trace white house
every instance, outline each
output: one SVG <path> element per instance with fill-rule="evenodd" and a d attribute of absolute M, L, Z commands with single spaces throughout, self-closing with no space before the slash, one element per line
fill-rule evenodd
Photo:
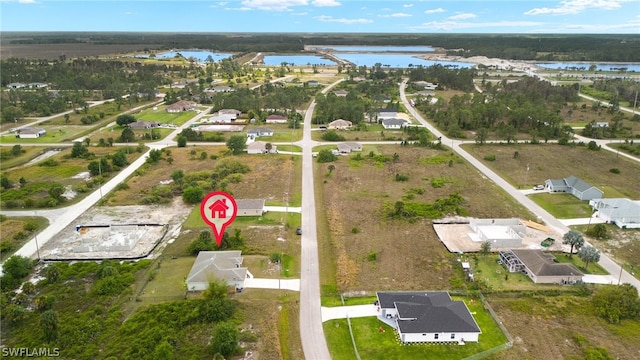
<path fill-rule="evenodd" d="M 212 123 L 230 123 L 236 120 L 237 119 L 237 115 L 232 113 L 223 113 L 225 114 L 220 114 L 210 117 L 207 121 L 207 122 Z"/>
<path fill-rule="evenodd" d="M 443 291 L 431 292 L 424 292 L 414 291 L 412 292 L 377 292 L 378 319 L 386 323 L 390 322 L 394 325 L 400 339 L 404 343 L 439 343 L 454 342 L 460 344 L 479 341 L 479 336 L 482 332 L 466 305 L 463 301 L 453 301 L 448 293 Z"/>
<path fill-rule="evenodd" d="M 272 129 L 267 128 L 263 128 L 257 127 L 259 128 L 253 128 L 248 130 L 247 133 L 247 137 L 254 139 L 255 138 L 263 136 L 273 136 L 274 132 Z"/>
<path fill-rule="evenodd" d="M 362 145 L 358 143 L 352 142 L 345 142 L 347 143 L 343 143 L 337 144 L 338 152 L 340 154 L 348 154 L 352 152 L 358 151 L 362 151 Z"/>
<path fill-rule="evenodd" d="M 22 128 L 17 131 L 17 133 L 16 137 L 19 138 L 37 138 L 42 137 L 46 135 L 46 130 L 42 128 Z"/>
<path fill-rule="evenodd" d="M 341 119 L 338 119 L 333 121 L 328 124 L 328 129 L 348 130 L 352 127 L 352 122 L 350 121 L 345 120 Z"/>
<path fill-rule="evenodd" d="M 594 199 L 589 201 L 589 204 L 595 212 L 597 210 L 598 217 L 608 223 L 612 223 L 616 225 L 620 228 L 640 228 L 640 201 L 634 201 L 624 198 L 607 198 L 605 199 Z"/>
<path fill-rule="evenodd" d="M 200 251 L 186 279 L 186 282 L 188 291 L 202 291 L 207 289 L 210 282 L 217 280 L 224 280 L 229 286 L 233 286 L 237 289 L 244 289 L 244 282 L 248 273 L 248 269 L 242 266 L 243 259 L 239 250 L 232 251 Z"/>
<path fill-rule="evenodd" d="M 555 263 L 553 254 L 544 253 L 543 251 L 535 249 L 512 249 L 499 252 L 500 263 L 510 272 L 520 272 L 525 274 L 535 283 L 573 284 L 582 280 L 583 274 L 573 265 L 569 263 Z"/>
<path fill-rule="evenodd" d="M 514 218 L 508 218 L 506 219 L 471 219 L 469 225 L 473 232 L 468 234 L 472 241 L 479 242 L 489 242 L 492 249 L 505 248 L 516 248 L 522 246 L 522 241 L 526 233 L 526 225 L 520 219 Z"/>
<path fill-rule="evenodd" d="M 407 125 L 409 122 L 408 120 L 397 118 L 383 118 L 382 121 L 382 125 L 384 129 L 388 129 L 391 130 L 396 129 L 400 129 Z"/>

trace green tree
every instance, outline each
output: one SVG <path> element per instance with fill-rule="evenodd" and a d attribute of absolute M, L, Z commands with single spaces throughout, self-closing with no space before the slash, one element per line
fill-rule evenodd
<path fill-rule="evenodd" d="M 117 125 L 122 126 L 126 126 L 132 123 L 136 122 L 136 120 L 134 116 L 130 114 L 122 114 L 124 115 L 119 115 L 116 119 L 116 121 Z"/>
<path fill-rule="evenodd" d="M 337 156 L 333 154 L 331 150 L 329 149 L 324 149 L 319 151 L 317 158 L 317 162 L 320 163 L 332 162 L 336 160 L 337 160 Z"/>
<path fill-rule="evenodd" d="M 17 304 L 9 304 L 3 307 L 2 314 L 2 318 L 7 320 L 13 324 L 19 324 L 28 318 L 29 312 L 23 307 Z"/>
<path fill-rule="evenodd" d="M 488 130 L 485 128 L 479 128 L 476 133 L 476 135 L 475 140 L 476 144 L 481 145 L 485 144 L 488 137 Z"/>
<path fill-rule="evenodd" d="M 196 185 L 194 186 L 190 186 L 186 187 L 183 191 L 182 196 L 184 202 L 190 204 L 196 204 L 200 202 L 203 198 L 204 196 L 204 192 L 202 188 Z"/>
<path fill-rule="evenodd" d="M 563 244 L 566 244 L 571 245 L 570 253 L 570 257 L 572 257 L 573 252 L 574 248 L 579 249 L 583 246 L 585 241 L 581 233 L 575 230 L 570 230 L 570 231 L 563 235 Z"/>
<path fill-rule="evenodd" d="M 175 359 L 175 354 L 174 356 L 175 349 L 165 340 L 155 346 L 153 355 L 152 359 L 163 360 L 171 360 Z"/>
<path fill-rule="evenodd" d="M 585 265 L 585 269 L 587 269 L 589 264 L 590 263 L 599 261 L 600 257 L 600 255 L 599 251 L 595 248 L 587 245 L 580 248 L 577 253 L 578 257 L 583 261 Z"/>
<path fill-rule="evenodd" d="M 133 130 L 129 128 L 124 128 L 120 136 L 119 142 L 135 142 L 135 134 Z"/>
<path fill-rule="evenodd" d="M 330 174 L 335 170 L 335 166 L 332 164 L 331 163 L 328 167 L 328 170 Z"/>
<path fill-rule="evenodd" d="M 180 169 L 179 169 L 172 171 L 171 177 L 174 182 L 175 183 L 179 185 L 182 184 L 184 177 L 184 171 Z"/>
<path fill-rule="evenodd" d="M 57 266 L 55 264 L 49 265 L 46 270 L 46 278 L 49 283 L 54 283 L 58 282 L 59 279 L 61 274 L 61 269 Z"/>
<path fill-rule="evenodd" d="M 212 240 L 211 232 L 208 230 L 202 230 L 199 235 L 197 239 L 193 240 L 190 244 L 188 248 L 188 253 L 191 255 L 197 255 L 201 251 L 210 251 L 215 250 L 215 245 Z"/>
<path fill-rule="evenodd" d="M 44 336 L 47 342 L 51 342 L 57 340 L 58 330 L 58 317 L 56 312 L 52 310 L 46 310 L 41 314 L 40 319 L 40 327 L 44 332 Z"/>
<path fill-rule="evenodd" d="M 187 137 L 183 136 L 178 136 L 177 141 L 177 146 L 180 147 L 186 147 L 187 143 Z"/>
<path fill-rule="evenodd" d="M 609 238 L 609 234 L 607 230 L 607 228 L 605 224 L 596 224 L 588 230 L 587 230 L 586 234 L 590 236 L 599 239 L 605 239 Z"/>
<path fill-rule="evenodd" d="M 121 168 L 129 164 L 126 154 L 123 150 L 120 150 L 113 155 L 111 159 L 112 161 L 113 166 L 116 166 Z"/>
<path fill-rule="evenodd" d="M 483 241 L 481 244 L 480 253 L 484 255 L 486 255 L 490 253 L 491 249 L 491 243 L 488 241 Z"/>
<path fill-rule="evenodd" d="M 84 158 L 88 156 L 89 152 L 87 146 L 81 142 L 74 142 L 71 153 L 71 157 L 74 158 Z"/>
<path fill-rule="evenodd" d="M 28 275 L 31 271 L 33 269 L 34 263 L 31 259 L 18 255 L 13 255 L 4 262 L 3 267 L 3 273 L 11 275 L 14 279 L 21 279 Z"/>
<path fill-rule="evenodd" d="M 224 321 L 217 324 L 213 331 L 212 342 L 214 352 L 219 353 L 228 358 L 238 353 L 239 349 L 238 341 L 239 339 L 239 332 L 236 325 L 231 322 Z"/>
<path fill-rule="evenodd" d="M 18 144 L 17 144 L 12 147 L 12 155 L 16 157 L 22 154 L 22 146 Z"/>
<path fill-rule="evenodd" d="M 232 154 L 239 154 L 245 149 L 247 137 L 243 135 L 233 135 L 227 140 L 226 144 L 229 149 L 234 153 Z"/>
<path fill-rule="evenodd" d="M 592 299 L 596 314 L 604 318 L 612 323 L 618 323 L 623 319 L 636 319 L 640 314 L 640 300 L 637 289 L 633 286 L 625 283 L 619 286 L 613 285 L 605 285 L 597 290 Z"/>
<path fill-rule="evenodd" d="M 153 149 L 151 150 L 150 151 L 148 157 L 146 161 L 147 163 L 154 164 L 158 162 L 161 158 L 163 154 L 162 150 L 158 149 Z"/>

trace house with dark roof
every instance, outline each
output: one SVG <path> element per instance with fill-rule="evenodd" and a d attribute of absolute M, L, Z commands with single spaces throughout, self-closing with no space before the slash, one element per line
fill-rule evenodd
<path fill-rule="evenodd" d="M 18 130 L 16 136 L 18 138 L 37 138 L 42 137 L 46 135 L 46 130 L 42 128 L 31 128 L 27 127 Z"/>
<path fill-rule="evenodd" d="M 640 201 L 634 201 L 624 198 L 607 198 L 603 199 L 594 199 L 589 201 L 589 204 L 595 212 L 597 210 L 597 216 L 607 223 L 612 223 L 623 229 L 640 228 Z"/>
<path fill-rule="evenodd" d="M 570 193 L 581 200 L 589 200 L 602 198 L 603 191 L 592 185 L 572 175 L 563 179 L 547 179 L 545 182 L 545 187 L 551 192 L 566 192 Z"/>
<path fill-rule="evenodd" d="M 263 136 L 273 136 L 274 132 L 272 129 L 259 127 L 257 128 L 253 128 L 248 130 L 247 133 L 247 137 L 252 139 Z"/>
<path fill-rule="evenodd" d="M 262 216 L 266 210 L 264 210 L 265 200 L 263 199 L 236 199 L 237 211 L 237 216 Z"/>
<path fill-rule="evenodd" d="M 225 281 L 229 286 L 233 286 L 237 289 L 244 289 L 244 282 L 249 274 L 247 268 L 242 266 L 243 260 L 240 249 L 231 251 L 200 251 L 186 279 L 187 291 L 202 291 L 207 289 L 210 282 L 217 280 Z"/>
<path fill-rule="evenodd" d="M 505 268 L 512 273 L 519 272 L 524 273 L 535 283 L 573 284 L 582 280 L 583 274 L 573 264 L 565 263 L 557 263 L 554 256 L 537 249 L 510 249 L 512 250 L 500 251 L 499 255 L 500 261 Z"/>
<path fill-rule="evenodd" d="M 177 113 L 185 111 L 192 110 L 196 105 L 196 103 L 192 101 L 182 100 L 179 101 L 175 103 L 174 103 L 167 106 L 166 111 L 170 113 Z"/>
<path fill-rule="evenodd" d="M 140 130 L 156 128 L 160 126 L 160 123 L 156 122 L 146 121 L 136 121 L 136 122 L 129 124 L 129 128 L 133 130 Z"/>
<path fill-rule="evenodd" d="M 478 342 L 481 331 L 472 315 L 463 301 L 453 301 L 448 292 L 441 291 L 429 292 L 415 292 L 377 292 L 378 319 L 386 323 L 391 322 L 397 331 L 399 339 L 404 343 L 438 343 L 453 342 L 461 344 L 468 342 Z"/>
<path fill-rule="evenodd" d="M 265 120 L 266 123 L 281 124 L 285 124 L 288 122 L 287 117 L 277 114 L 272 114 L 268 116 L 267 117 Z"/>

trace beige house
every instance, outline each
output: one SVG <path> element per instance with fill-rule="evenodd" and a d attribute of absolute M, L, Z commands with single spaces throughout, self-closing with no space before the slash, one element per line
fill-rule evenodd
<path fill-rule="evenodd" d="M 578 270 L 574 265 L 567 263 L 557 263 L 554 261 L 555 257 L 551 254 L 545 253 L 541 250 L 527 249 L 513 249 L 500 252 L 500 262 L 506 267 L 509 272 L 520 272 L 525 274 L 535 283 L 544 283 L 571 284 L 582 281 L 583 273 Z"/>
<path fill-rule="evenodd" d="M 196 102 L 190 101 L 182 100 L 175 103 L 171 104 L 167 106 L 166 111 L 170 113 L 177 113 L 185 111 L 191 110 L 196 106 Z"/>
<path fill-rule="evenodd" d="M 279 124 L 286 124 L 288 121 L 286 117 L 282 115 L 274 114 L 267 116 L 266 120 L 265 121 L 266 123 Z"/>
<path fill-rule="evenodd" d="M 267 149 L 267 143 L 262 141 L 255 141 L 247 146 L 247 153 L 250 154 L 260 154 L 277 153 L 277 148 L 275 145 L 271 144 L 271 149 Z"/>
<path fill-rule="evenodd" d="M 349 142 L 345 143 L 341 143 L 337 145 L 338 151 L 341 154 L 348 154 L 352 152 L 358 152 L 362 151 L 362 145 L 358 143 L 352 142 Z"/>
<path fill-rule="evenodd" d="M 236 199 L 237 211 L 237 216 L 262 216 L 264 212 L 265 199 Z"/>
<path fill-rule="evenodd" d="M 188 291 L 202 291 L 207 289 L 210 282 L 217 280 L 224 280 L 229 286 L 233 286 L 237 289 L 244 289 L 244 282 L 248 275 L 248 268 L 242 267 L 243 259 L 239 250 L 232 251 L 200 251 L 186 279 L 186 282 Z"/>
<path fill-rule="evenodd" d="M 338 119 L 333 121 L 328 124 L 328 129 L 347 130 L 351 129 L 352 123 L 353 122 L 341 119 Z"/>

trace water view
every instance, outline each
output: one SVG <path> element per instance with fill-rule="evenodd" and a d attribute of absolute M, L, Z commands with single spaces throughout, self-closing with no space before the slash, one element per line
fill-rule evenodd
<path fill-rule="evenodd" d="M 473 63 L 449 61 L 439 61 L 425 60 L 411 55 L 401 54 L 368 54 L 340 53 L 336 53 L 335 56 L 353 63 L 357 66 L 373 66 L 377 63 L 394 68 L 406 68 L 411 67 L 408 65 L 416 66 L 420 65 L 425 67 L 437 64 L 453 67 L 464 68 L 469 68 L 474 66 Z"/>
<path fill-rule="evenodd" d="M 265 65 L 270 66 L 278 66 L 284 63 L 292 64 L 296 66 L 315 65 L 337 65 L 335 62 L 316 55 L 265 55 L 263 61 Z"/>
<path fill-rule="evenodd" d="M 577 63 L 559 62 L 557 63 L 537 63 L 536 65 L 543 68 L 552 69 L 581 70 L 588 71 L 592 64 L 596 66 L 596 70 L 601 71 L 618 71 L 623 72 L 627 71 L 632 72 L 640 72 L 640 63 Z"/>
<path fill-rule="evenodd" d="M 224 59 L 228 58 L 233 55 L 229 53 L 220 53 L 202 50 L 175 50 L 168 52 L 154 55 L 159 59 L 167 59 L 177 57 L 175 56 L 179 54 L 186 58 L 193 58 L 200 62 L 206 62 L 210 55 L 214 62 L 218 62 Z M 142 57 L 147 58 L 150 56 L 145 54 L 146 55 L 139 55 L 136 57 Z"/>
<path fill-rule="evenodd" d="M 431 47 L 427 46 L 318 46 L 318 48 L 328 48 L 339 51 L 360 52 L 432 52 L 435 50 Z"/>

